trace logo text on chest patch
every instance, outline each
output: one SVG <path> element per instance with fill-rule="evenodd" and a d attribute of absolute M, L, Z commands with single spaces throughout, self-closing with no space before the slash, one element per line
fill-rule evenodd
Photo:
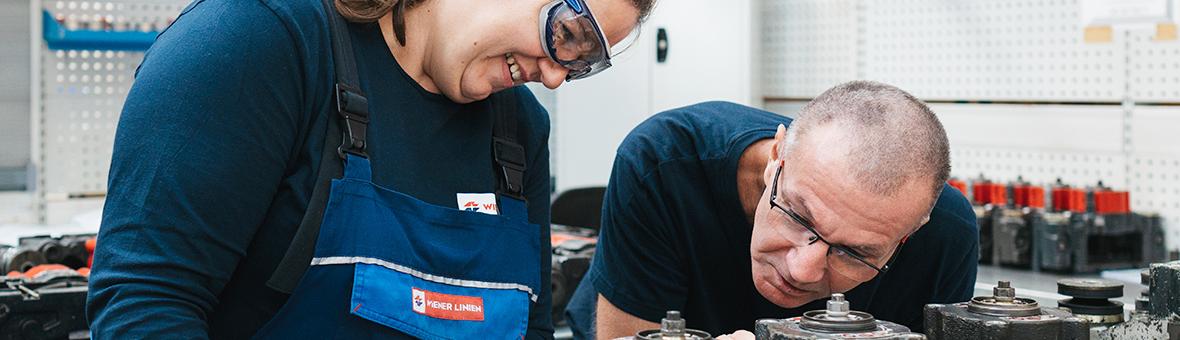
<path fill-rule="evenodd" d="M 417 288 L 412 288 L 412 308 L 414 312 L 434 318 L 451 320 L 484 321 L 483 305 L 482 298 L 477 296 L 469 296 L 453 295 L 433 292 Z"/>
<path fill-rule="evenodd" d="M 457 196 L 458 209 L 465 211 L 478 212 L 493 215 L 498 215 L 498 207 L 496 203 L 496 197 L 494 193 L 458 193 Z"/>

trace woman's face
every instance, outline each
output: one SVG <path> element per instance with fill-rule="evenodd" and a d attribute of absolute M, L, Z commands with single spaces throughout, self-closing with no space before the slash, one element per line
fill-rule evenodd
<path fill-rule="evenodd" d="M 550 0 L 489 1 L 481 0 L 455 1 L 427 0 L 439 1 L 438 6 L 428 6 L 430 10 L 437 10 L 439 17 L 452 22 L 442 21 L 427 47 L 423 70 L 440 92 L 455 102 L 464 103 L 485 99 L 492 93 L 528 82 L 541 82 L 550 89 L 555 89 L 565 80 L 568 70 L 549 59 L 543 49 L 539 31 L 541 10 Z M 606 36 L 609 44 L 614 45 L 628 36 L 638 22 L 638 11 L 629 0 L 585 0 Z M 517 71 L 511 71 L 514 65 Z"/>

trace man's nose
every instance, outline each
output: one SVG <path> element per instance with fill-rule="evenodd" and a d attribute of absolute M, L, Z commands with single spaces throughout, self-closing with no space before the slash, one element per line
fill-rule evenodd
<path fill-rule="evenodd" d="M 796 247 L 788 261 L 792 278 L 797 283 L 813 283 L 818 282 L 824 278 L 828 265 L 827 261 L 828 245 L 820 242 L 814 244 Z"/>
<path fill-rule="evenodd" d="M 548 58 L 539 58 L 538 64 L 541 74 L 541 81 L 548 89 L 556 89 L 563 83 L 569 71 L 567 68 L 557 64 Z"/>

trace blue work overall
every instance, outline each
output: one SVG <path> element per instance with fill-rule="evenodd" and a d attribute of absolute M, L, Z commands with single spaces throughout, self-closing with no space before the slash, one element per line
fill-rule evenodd
<path fill-rule="evenodd" d="M 254 337 L 283 339 L 312 338 L 360 339 L 417 337 L 427 339 L 522 339 L 528 326 L 530 305 L 541 293 L 539 227 L 528 222 L 522 191 L 524 151 L 515 140 L 515 116 L 503 114 L 507 105 L 492 105 L 497 116 L 493 144 L 493 164 L 497 166 L 497 195 L 499 216 L 434 205 L 374 183 L 365 144 L 368 119 L 367 101 L 355 85 L 357 76 L 345 24 L 328 1 L 324 1 L 329 17 L 337 75 L 336 106 L 346 129 L 345 142 L 338 149 L 344 165 L 342 178 L 332 180 L 314 248 L 314 256 L 288 301 Z"/>

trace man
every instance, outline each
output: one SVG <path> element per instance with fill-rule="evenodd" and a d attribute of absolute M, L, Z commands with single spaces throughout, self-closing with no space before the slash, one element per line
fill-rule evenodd
<path fill-rule="evenodd" d="M 639 330 L 657 328 L 666 310 L 680 310 L 689 327 L 719 335 L 753 327 L 756 319 L 793 317 L 822 307 L 831 293 L 844 292 L 854 309 L 922 331 L 922 305 L 969 300 L 974 289 L 979 235 L 971 207 L 960 193 L 945 185 L 950 170 L 947 136 L 938 120 L 925 104 L 893 86 L 858 80 L 829 89 L 802 109 L 797 120 L 730 103 L 704 103 L 658 114 L 637 127 L 620 146 L 604 202 L 602 228 L 596 258 L 566 312 L 576 336 L 593 336 L 595 323 L 598 339 L 632 335 Z"/>

